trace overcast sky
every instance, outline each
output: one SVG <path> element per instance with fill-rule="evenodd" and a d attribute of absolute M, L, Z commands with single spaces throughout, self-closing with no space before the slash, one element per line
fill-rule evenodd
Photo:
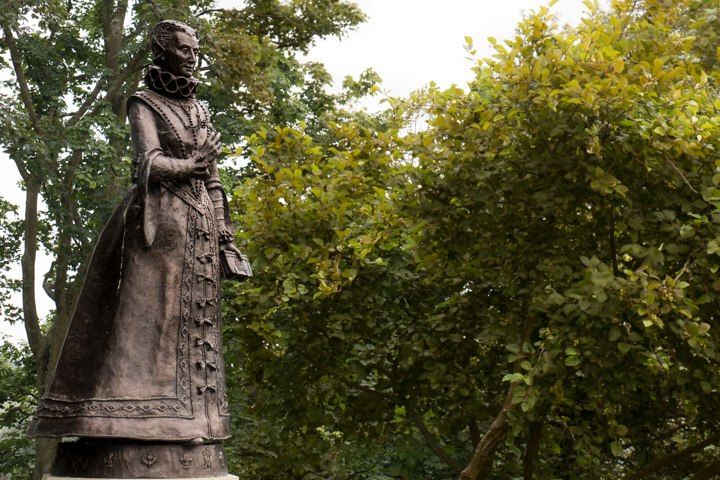
<path fill-rule="evenodd" d="M 341 39 L 335 37 L 321 41 L 310 51 L 306 59 L 324 63 L 338 89 L 346 75 L 356 77 L 367 68 L 373 68 L 383 80 L 382 88 L 394 96 L 404 96 L 434 80 L 442 89 L 454 84 L 463 87 L 472 79 L 471 64 L 464 49 L 465 36 L 473 37 L 478 58 L 489 57 L 494 53 L 486 39 L 494 36 L 498 41 L 514 38 L 514 30 L 523 13 L 547 5 L 549 0 L 360 0 L 356 2 L 369 17 L 368 21 Z M 20 205 L 24 196 L 18 185 L 20 177 L 14 164 L 1 151 L 2 173 L 0 180 L 0 195 L 7 200 Z M 578 24 L 585 7 L 581 0 L 559 0 L 551 9 L 561 23 Z M 40 314 L 45 316 L 53 304 L 39 285 L 36 289 Z M 11 326 L 6 322 L 0 322 L 0 332 L 9 334 L 15 339 L 24 339 L 24 332 L 21 325 Z M 50 264 L 49 259 L 39 257 L 39 283 Z M 242 2 L 235 0 L 221 0 L 222 7 L 241 6 Z M 366 107 L 373 110 L 380 108 L 377 98 Z M 19 278 L 20 272 L 18 267 L 14 272 Z M 22 304 L 18 294 L 17 305 Z"/>
<path fill-rule="evenodd" d="M 491 36 L 499 40 L 515 38 L 515 29 L 523 14 L 549 4 L 548 0 L 360 0 L 355 2 L 368 17 L 368 21 L 341 39 L 334 37 L 320 41 L 309 53 L 307 59 L 324 63 L 338 87 L 346 75 L 356 77 L 367 68 L 375 70 L 383 80 L 382 89 L 390 91 L 390 95 L 402 97 L 433 81 L 443 89 L 455 84 L 461 88 L 471 80 L 473 63 L 467 59 L 468 54 L 464 49 L 466 35 L 473 38 L 478 58 L 489 57 L 495 53 L 486 39 Z M 561 24 L 577 25 L 586 7 L 581 0 L 559 0 L 551 9 Z"/>

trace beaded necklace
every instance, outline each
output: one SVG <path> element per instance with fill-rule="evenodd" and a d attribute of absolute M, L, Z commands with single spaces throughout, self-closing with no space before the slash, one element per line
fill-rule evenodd
<path fill-rule="evenodd" d="M 208 125 L 207 121 L 202 119 L 199 107 L 199 103 L 193 99 L 172 99 L 166 96 L 160 96 L 161 102 L 167 106 L 169 111 L 173 113 L 183 126 L 187 130 L 192 134 L 193 150 L 197 150 L 199 146 L 198 135 L 198 130 L 203 124 Z M 203 183 L 201 179 L 192 178 L 191 183 L 194 195 L 198 198 L 202 197 L 202 189 Z"/>
<path fill-rule="evenodd" d="M 180 133 L 175 126 L 175 124 L 167 114 L 171 113 L 192 136 L 192 143 L 191 152 L 199 148 L 198 130 L 202 128 L 208 130 L 208 135 L 214 130 L 208 121 L 209 111 L 205 105 L 191 98 L 174 98 L 150 88 L 142 98 L 153 106 L 154 110 L 160 114 L 165 122 L 171 129 L 180 147 L 182 158 L 188 158 L 188 153 Z M 192 192 L 196 199 L 202 198 L 204 183 L 202 179 L 192 178 L 190 182 Z"/>

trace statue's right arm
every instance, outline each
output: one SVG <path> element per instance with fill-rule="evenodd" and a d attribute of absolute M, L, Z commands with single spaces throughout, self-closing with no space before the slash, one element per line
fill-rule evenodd
<path fill-rule="evenodd" d="M 129 103 L 128 116 L 135 155 L 140 160 L 139 169 L 150 169 L 147 173 L 149 181 L 154 183 L 175 180 L 180 180 L 193 177 L 201 177 L 206 174 L 207 166 L 204 161 L 199 161 L 193 158 L 189 159 L 176 158 L 165 155 L 161 144 L 157 126 L 157 116 L 151 108 L 139 99 Z"/>

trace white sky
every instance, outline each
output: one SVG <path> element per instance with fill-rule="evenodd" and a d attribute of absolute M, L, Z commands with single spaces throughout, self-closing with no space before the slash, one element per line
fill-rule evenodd
<path fill-rule="evenodd" d="M 478 58 L 489 57 L 494 53 L 486 39 L 494 36 L 498 41 L 514 38 L 514 30 L 523 13 L 547 5 L 547 0 L 357 0 L 355 1 L 368 16 L 369 20 L 341 39 L 335 37 L 320 41 L 309 53 L 305 59 L 324 63 L 335 82 L 335 89 L 339 88 L 345 76 L 350 75 L 356 78 L 367 68 L 373 68 L 383 80 L 381 88 L 393 96 L 402 97 L 434 81 L 443 89 L 455 84 L 462 87 L 472 79 L 471 62 L 465 58 L 469 55 L 463 48 L 465 35 L 473 38 Z M 0 195 L 8 201 L 22 206 L 24 195 L 18 185 L 20 178 L 15 165 L 0 151 Z M 559 0 L 551 9 L 561 23 L 578 24 L 585 7 L 581 0 Z M 53 305 L 40 286 L 43 274 L 50 265 L 49 259 L 38 256 L 40 266 L 36 291 L 40 313 L 45 316 Z M 0 332 L 8 335 L 15 341 L 25 339 L 22 325 L 11 326 L 8 322 L 1 321 Z M 218 2 L 224 7 L 242 6 L 241 0 L 222 0 Z M 366 106 L 371 110 L 382 108 L 377 102 L 380 96 Z M 19 278 L 19 267 L 12 272 Z M 18 294 L 17 305 L 22 304 Z"/>
<path fill-rule="evenodd" d="M 548 0 L 360 0 L 355 1 L 370 19 L 341 40 L 335 37 L 320 41 L 309 53 L 307 59 L 324 63 L 339 89 L 345 75 L 356 77 L 369 67 L 376 71 L 383 80 L 382 88 L 392 96 L 404 97 L 434 80 L 440 88 L 447 88 L 454 84 L 462 88 L 473 78 L 471 68 L 475 65 L 467 59 L 468 54 L 464 49 L 466 35 L 473 39 L 478 58 L 489 57 L 495 53 L 486 38 L 493 37 L 499 41 L 515 38 L 515 27 L 524 14 L 548 5 Z M 581 0 L 559 0 L 550 10 L 562 24 L 577 25 L 585 8 Z"/>

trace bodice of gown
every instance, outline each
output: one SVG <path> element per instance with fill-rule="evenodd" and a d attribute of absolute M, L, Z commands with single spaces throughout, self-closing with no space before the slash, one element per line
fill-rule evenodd
<path fill-rule="evenodd" d="M 202 178 L 188 178 L 188 169 L 193 153 L 205 143 L 214 130 L 209 121 L 209 111 L 205 105 L 191 98 L 173 98 L 149 89 L 134 94 L 128 102 L 128 112 L 135 154 L 133 161 L 135 168 L 133 180 L 137 185 L 137 192 L 143 211 L 143 232 L 148 246 L 153 243 L 162 214 L 160 187 L 168 189 L 198 211 L 202 211 L 209 201 L 207 189 L 221 187 L 217 164 L 214 160 L 209 165 L 207 174 Z"/>
<path fill-rule="evenodd" d="M 203 145 L 214 130 L 209 120 L 209 112 L 206 105 L 191 98 L 173 98 L 146 88 L 131 98 L 128 112 L 132 133 L 135 156 L 133 160 L 135 168 L 133 178 L 136 182 L 145 174 L 149 176 L 149 181 L 159 181 L 194 184 L 196 190 L 199 186 L 199 182 L 180 177 L 173 173 L 171 167 L 173 163 L 189 162 L 192 153 Z M 201 180 L 208 186 L 220 184 L 216 161 L 212 162 L 206 177 Z"/>

